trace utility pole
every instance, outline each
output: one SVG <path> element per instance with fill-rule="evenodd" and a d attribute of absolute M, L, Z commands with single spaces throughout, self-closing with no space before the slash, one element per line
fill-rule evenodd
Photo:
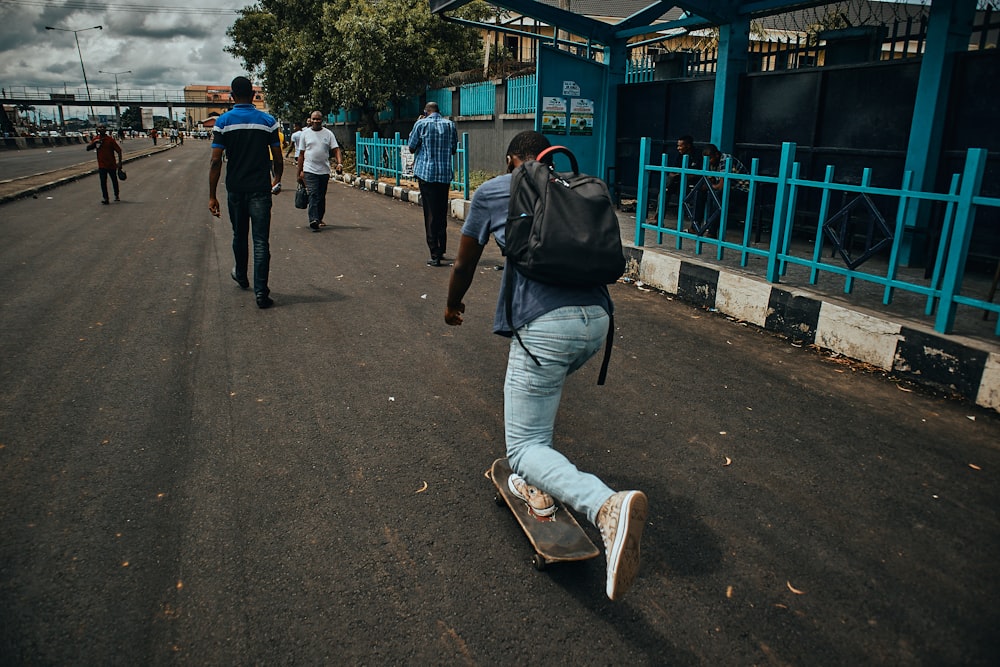
<path fill-rule="evenodd" d="M 99 73 L 114 74 L 115 82 L 115 104 L 117 124 L 117 129 L 121 132 L 121 122 L 120 101 L 118 79 L 118 75 L 121 74 L 132 73 L 131 70 L 116 72 L 112 72 L 99 70 Z"/>
<path fill-rule="evenodd" d="M 74 30 L 59 27 L 45 26 L 45 30 L 55 30 L 59 31 L 72 32 L 75 38 L 85 85 L 91 116 L 96 119 L 90 91 L 82 56 L 82 51 L 79 44 L 78 33 L 84 31 L 96 29 L 103 30 L 103 26 L 99 25 L 88 28 Z"/>

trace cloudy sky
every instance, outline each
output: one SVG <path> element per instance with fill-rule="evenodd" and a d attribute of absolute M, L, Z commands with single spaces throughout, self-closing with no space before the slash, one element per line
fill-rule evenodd
<path fill-rule="evenodd" d="M 0 84 L 7 88 L 25 86 L 83 88 L 80 60 L 73 33 L 44 29 L 48 26 L 77 30 L 102 25 L 103 29 L 78 32 L 79 42 L 90 87 L 110 91 L 114 89 L 114 75 L 99 72 L 132 72 L 118 75 L 119 89 L 156 89 L 181 90 L 187 84 L 227 84 L 233 77 L 244 73 L 238 61 L 222 50 L 229 42 L 225 32 L 236 19 L 238 10 L 251 4 L 251 0 L 144 0 L 113 0 L 0 0 Z"/>

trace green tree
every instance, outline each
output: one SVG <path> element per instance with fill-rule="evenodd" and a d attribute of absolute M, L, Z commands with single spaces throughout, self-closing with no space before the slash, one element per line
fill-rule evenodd
<path fill-rule="evenodd" d="M 140 107 L 134 106 L 130 106 L 123 109 L 121 115 L 121 127 L 126 128 L 141 129 L 142 120 L 141 119 L 141 111 Z"/>
<path fill-rule="evenodd" d="M 480 58 L 481 40 L 479 31 L 451 23 L 431 14 L 427 0 L 262 0 L 244 10 L 228 32 L 234 43 L 228 50 L 262 83 L 272 109 L 287 109 L 291 120 L 303 118 L 314 108 L 327 113 L 341 108 L 360 109 L 368 132 L 377 128 L 376 114 L 394 104 L 423 92 L 433 81 L 452 71 L 474 67 Z M 477 2 L 463 8 L 465 17 L 480 18 L 488 14 L 486 3 Z"/>

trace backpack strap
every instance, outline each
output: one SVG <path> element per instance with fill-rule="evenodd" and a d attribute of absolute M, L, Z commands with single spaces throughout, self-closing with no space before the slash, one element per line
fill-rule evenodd
<path fill-rule="evenodd" d="M 545 149 L 538 154 L 535 159 L 540 162 L 545 162 L 552 167 L 552 156 L 558 154 L 562 154 L 568 157 L 573 175 L 579 175 L 579 167 L 575 156 L 567 147 L 559 145 L 554 145 Z"/>
<path fill-rule="evenodd" d="M 511 274 L 505 282 L 504 291 L 505 307 L 508 327 L 509 325 L 514 336 L 522 348 L 531 358 L 537 366 L 541 366 L 539 359 L 526 347 L 513 324 L 513 318 L 512 313 L 514 273 L 517 271 L 516 267 L 510 266 Z"/>
<path fill-rule="evenodd" d="M 602 363 L 599 374 L 597 384 L 604 385 L 606 378 L 612 350 L 615 329 L 614 326 L 614 318 L 613 314 L 609 314 L 609 327 L 605 343 L 605 348 Z"/>

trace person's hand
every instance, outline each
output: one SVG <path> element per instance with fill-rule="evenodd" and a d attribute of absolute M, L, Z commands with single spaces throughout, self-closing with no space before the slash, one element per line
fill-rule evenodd
<path fill-rule="evenodd" d="M 297 181 L 300 183 L 305 184 L 304 177 L 304 171 L 298 171 L 297 176 Z"/>
<path fill-rule="evenodd" d="M 336 173 L 338 174 L 342 174 L 343 172 L 343 168 L 342 164 L 337 164 L 336 169 Z"/>
<path fill-rule="evenodd" d="M 221 217 L 220 208 L 220 204 L 217 198 L 213 197 L 210 197 L 209 204 L 209 210 L 211 214 L 215 217 Z"/>
<path fill-rule="evenodd" d="M 463 322 L 462 314 L 465 312 L 465 303 L 461 303 L 456 307 L 446 306 L 445 319 L 446 323 L 451 326 L 460 326 Z"/>

